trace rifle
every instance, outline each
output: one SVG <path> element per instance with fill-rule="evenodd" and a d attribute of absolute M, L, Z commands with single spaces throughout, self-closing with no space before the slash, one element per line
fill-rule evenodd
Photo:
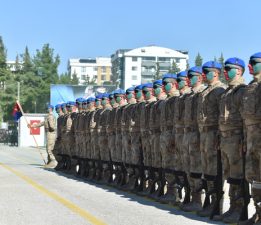
<path fill-rule="evenodd" d="M 216 178 L 214 182 L 215 186 L 216 197 L 216 201 L 215 201 L 213 209 L 210 216 L 210 219 L 213 219 L 214 215 L 220 215 L 221 212 L 220 207 L 220 203 L 222 199 L 224 193 L 223 190 L 222 173 L 222 163 L 221 158 L 220 141 L 220 137 L 218 136 L 216 148 L 217 152 L 217 174 Z"/>
<path fill-rule="evenodd" d="M 240 216 L 239 221 L 244 221 L 248 219 L 248 205 L 250 201 L 251 195 L 250 197 L 249 189 L 249 185 L 247 181 L 246 180 L 245 168 L 246 164 L 246 151 L 244 151 L 244 147 L 247 147 L 244 144 L 244 136 L 243 138 L 241 148 L 242 155 L 243 171 L 243 178 L 240 185 L 241 186 L 242 194 L 244 201 L 243 207 Z"/>

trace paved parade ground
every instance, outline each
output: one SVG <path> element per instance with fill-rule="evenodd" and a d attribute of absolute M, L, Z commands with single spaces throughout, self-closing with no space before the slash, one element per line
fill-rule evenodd
<path fill-rule="evenodd" d="M 36 148 L 24 148 L 10 147 L 0 144 L 0 225 L 69 225 L 100 224 L 123 225 L 147 225 L 200 224 L 222 224 L 205 218 L 201 218 L 192 213 L 185 213 L 171 206 L 161 204 L 145 198 L 129 193 L 120 191 L 111 187 L 95 184 L 76 178 L 72 176 L 57 172 L 52 169 L 44 169 L 42 160 Z M 46 152 L 42 149 L 43 154 Z"/>

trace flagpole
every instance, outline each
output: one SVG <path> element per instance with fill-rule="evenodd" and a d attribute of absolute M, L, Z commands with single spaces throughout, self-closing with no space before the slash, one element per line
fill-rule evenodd
<path fill-rule="evenodd" d="M 42 160 L 43 160 L 45 165 L 46 165 L 46 162 L 41 152 L 38 144 L 34 135 L 32 134 L 34 141 L 36 145 L 36 147 L 38 150 L 41 156 Z M 17 103 L 20 109 L 22 114 L 24 117 L 28 127 L 30 126 L 26 117 L 24 114 L 24 112 L 18 100 Z"/>

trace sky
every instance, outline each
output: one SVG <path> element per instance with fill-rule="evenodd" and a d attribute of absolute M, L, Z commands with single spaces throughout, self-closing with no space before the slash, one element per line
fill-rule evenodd
<path fill-rule="evenodd" d="M 0 32 L 7 50 L 8 60 L 15 60 L 16 55 L 24 52 L 25 46 L 28 46 L 30 53 L 34 55 L 37 49 L 41 49 L 45 43 L 49 43 L 55 54 L 59 54 L 61 61 L 58 73 L 67 72 L 67 63 L 69 58 L 84 58 L 102 56 L 111 56 L 117 49 L 128 48 L 136 48 L 151 45 L 155 45 L 180 50 L 189 50 L 190 66 L 194 66 L 195 57 L 199 52 L 205 62 L 220 56 L 222 51 L 225 59 L 232 57 L 242 58 L 247 63 L 250 55 L 261 51 L 261 37 L 260 18 L 261 0 L 221 0 L 217 1 L 205 0 L 130 0 L 76 0 L 72 1 L 68 0 L 33 0 L 15 1 L 0 0 L 1 9 L 0 18 Z M 245 76 L 247 82 L 252 80 L 247 68 Z"/>

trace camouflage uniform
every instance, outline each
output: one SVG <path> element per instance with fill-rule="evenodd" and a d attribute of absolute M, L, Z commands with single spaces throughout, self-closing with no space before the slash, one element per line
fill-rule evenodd
<path fill-rule="evenodd" d="M 142 151 L 143 155 L 144 171 L 145 175 L 144 173 L 143 191 L 144 189 L 143 195 L 148 195 L 152 187 L 152 183 L 154 178 L 153 176 L 152 169 L 152 138 L 150 134 L 150 126 L 151 128 L 153 122 L 152 121 L 150 117 L 151 113 L 150 112 L 152 109 L 156 101 L 156 100 L 155 96 L 145 103 L 145 107 L 143 111 L 141 112 L 140 127 L 141 131 Z"/>
<path fill-rule="evenodd" d="M 33 125 L 32 127 L 39 127 L 44 126 L 44 127 L 46 134 L 46 138 L 47 142 L 46 146 L 48 165 L 51 161 L 55 161 L 55 158 L 53 152 L 54 147 L 55 143 L 56 135 L 56 120 L 52 112 L 51 112 L 45 117 L 44 121 L 38 124 Z"/>
<path fill-rule="evenodd" d="M 183 207 L 183 211 L 196 211 L 201 210 L 201 193 L 198 193 L 197 190 L 199 188 L 202 175 L 201 166 L 200 142 L 200 137 L 198 128 L 197 123 L 197 110 L 196 110 L 198 102 L 198 97 L 201 92 L 205 89 L 205 85 L 201 85 L 193 88 L 191 93 L 185 99 L 184 123 L 185 127 L 184 129 L 183 148 L 183 161 L 184 169 L 188 177 L 189 184 L 191 191 L 192 199 L 191 203 Z"/>
<path fill-rule="evenodd" d="M 261 219 L 261 158 L 260 160 L 261 152 L 261 144 L 260 140 L 261 134 L 261 100 L 260 102 L 261 96 L 261 79 L 258 79 L 258 82 L 254 81 L 249 84 L 246 89 L 243 99 L 243 118 L 245 127 L 246 137 L 246 177 L 248 181 L 252 184 L 252 198 L 253 198 L 256 210 L 256 213 L 253 218 L 250 219 L 251 223 L 241 223 L 244 224 L 251 224 L 255 223 L 260 224 Z"/>
<path fill-rule="evenodd" d="M 221 96 L 225 92 L 226 86 L 220 81 L 218 81 L 209 85 L 199 96 L 197 110 L 197 120 L 199 128 L 200 134 L 200 149 L 201 153 L 202 173 L 207 182 L 207 185 L 210 192 L 214 191 L 212 195 L 212 203 L 202 211 L 198 213 L 203 216 L 209 216 L 212 211 L 212 209 L 217 198 L 215 190 L 216 190 L 217 172 L 217 150 L 216 148 L 218 144 L 218 130 L 219 108 L 219 104 Z"/>

